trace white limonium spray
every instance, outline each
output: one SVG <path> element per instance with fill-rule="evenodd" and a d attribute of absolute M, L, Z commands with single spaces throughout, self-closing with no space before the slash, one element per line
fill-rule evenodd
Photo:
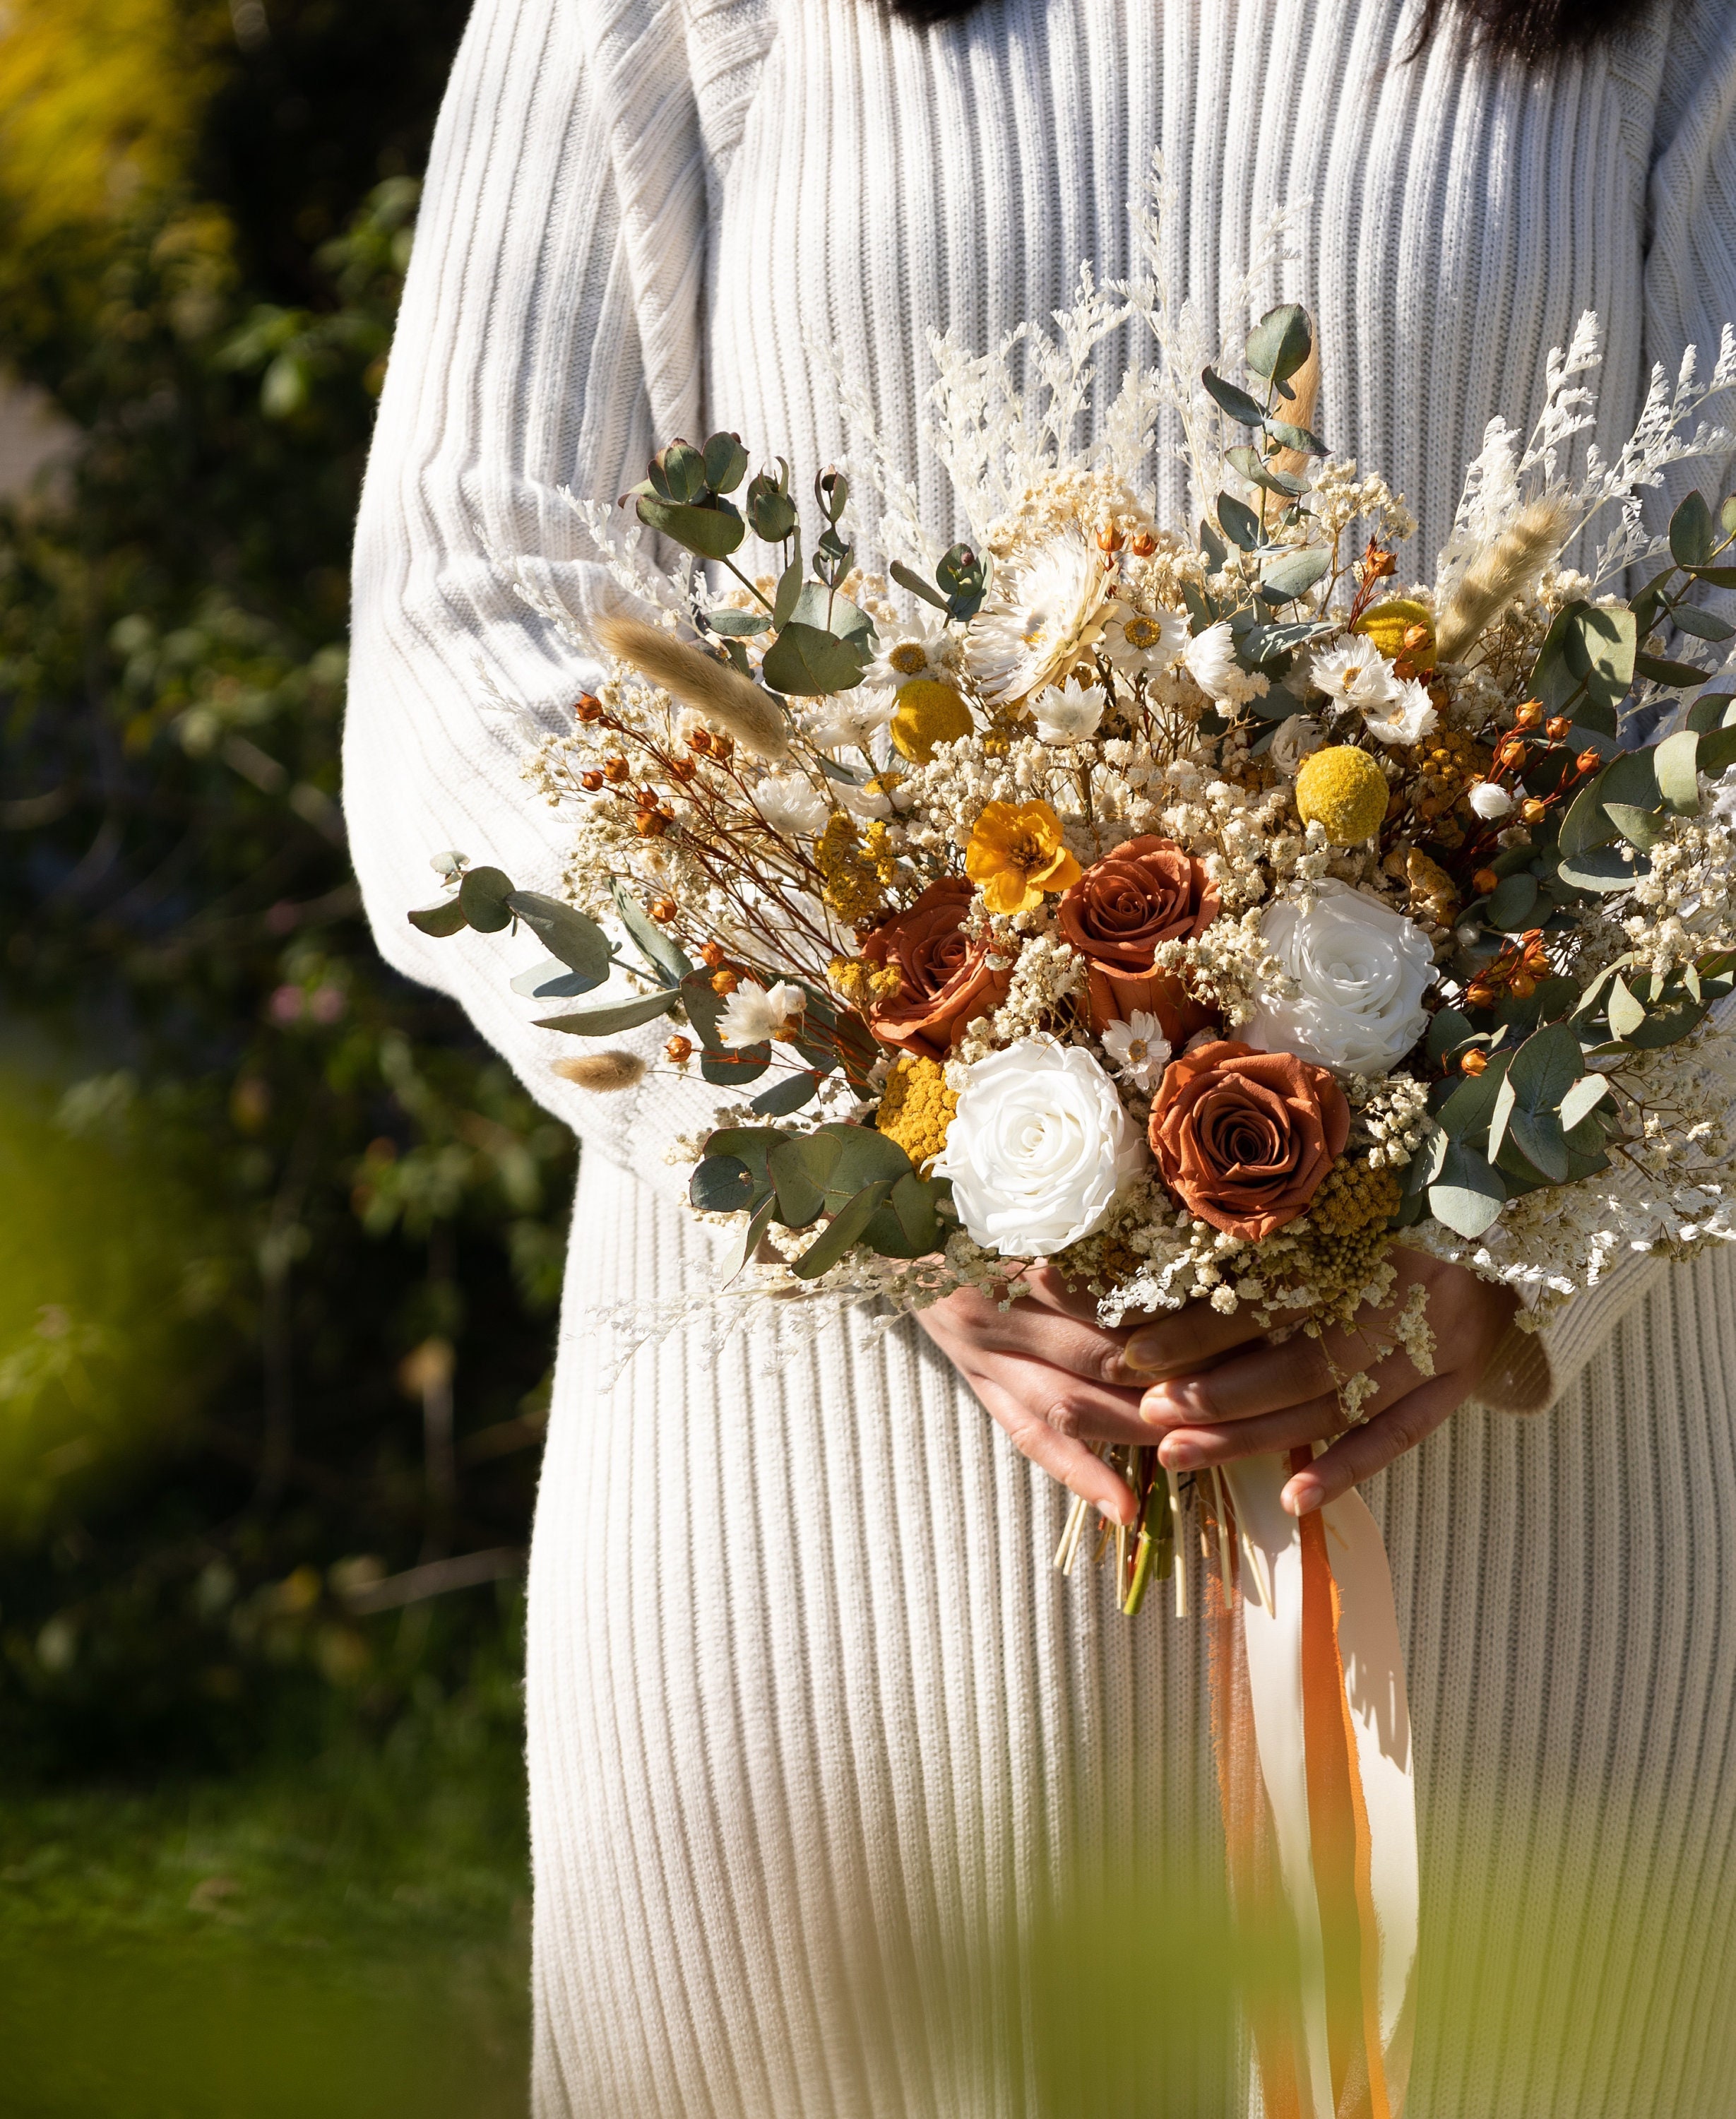
<path fill-rule="evenodd" d="M 1087 742 L 1096 732 L 1106 708 L 1107 695 L 1101 684 L 1081 685 L 1070 677 L 1062 686 L 1045 688 L 1032 702 L 1032 712 L 1039 735 L 1046 744 L 1061 746 Z"/>
<path fill-rule="evenodd" d="M 1100 1035 L 1105 1055 L 1123 1079 L 1147 1094 L 1155 1090 L 1172 1054 L 1172 1044 L 1164 1035 L 1155 1016 L 1136 1008 L 1127 1021 L 1110 1022 Z"/>
<path fill-rule="evenodd" d="M 1382 744 L 1413 745 L 1435 730 L 1440 718 L 1424 684 L 1411 679 L 1398 688 L 1393 696 L 1378 704 L 1363 707 L 1363 722 L 1370 735 Z"/>
<path fill-rule="evenodd" d="M 1118 1191 L 1138 1175 L 1148 1159 L 1145 1140 L 1098 1061 L 1083 1048 L 1064 1048 L 1045 1037 L 1025 1037 L 978 1062 L 969 1072 L 933 1175 L 950 1179 L 958 1212 L 972 1240 L 1008 1257 L 1049 1257 L 1093 1232 L 1106 1217 Z"/>
<path fill-rule="evenodd" d="M 1344 1075 L 1377 1076 L 1394 1067 L 1422 1035 L 1428 1022 L 1422 997 L 1437 976 L 1430 944 L 1416 924 L 1373 898 L 1331 878 L 1317 883 L 1311 903 L 1278 900 L 1261 916 L 1261 935 L 1299 991 L 1285 995 L 1269 990 L 1258 994 L 1257 1012 L 1237 1034 L 1259 1050 L 1289 1052 Z"/>
<path fill-rule="evenodd" d="M 769 990 L 752 981 L 743 981 L 729 997 L 716 1024 L 719 1042 L 733 1049 L 750 1046 L 787 1035 L 806 1006 L 803 989 L 790 981 L 777 981 Z"/>

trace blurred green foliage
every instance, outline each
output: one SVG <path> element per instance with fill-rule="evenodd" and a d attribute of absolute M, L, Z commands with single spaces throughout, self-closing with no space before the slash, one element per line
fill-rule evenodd
<path fill-rule="evenodd" d="M 414 224 L 418 174 L 464 0 L 21 0 L 1 26 L 0 361 L 49 394 L 75 438 L 66 470 L 31 498 L 0 508 L 0 1752 L 9 1775 L 130 1773 L 231 1763 L 350 1731 L 377 1743 L 429 1698 L 461 1698 L 500 1646 L 499 1591 L 377 1609 L 377 1579 L 480 1550 L 510 1557 L 526 1536 L 572 1166 L 570 1146 L 443 1003 L 385 971 L 361 922 L 337 800 L 349 545 L 362 466 Z M 66 146 L 62 179 L 37 195 L 29 162 Z"/>

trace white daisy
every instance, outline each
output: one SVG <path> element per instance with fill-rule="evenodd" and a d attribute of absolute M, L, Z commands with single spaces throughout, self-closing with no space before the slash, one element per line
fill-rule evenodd
<path fill-rule="evenodd" d="M 1468 797 L 1470 806 L 1476 815 L 1484 821 L 1495 821 L 1508 814 L 1514 806 L 1513 798 L 1507 790 L 1492 781 L 1481 781 L 1470 790 Z"/>
<path fill-rule="evenodd" d="M 1354 706 L 1366 712 L 1396 698 L 1400 688 L 1389 664 L 1370 640 L 1354 637 L 1314 656 L 1309 679 L 1312 688 L 1326 693 L 1340 708 Z"/>
<path fill-rule="evenodd" d="M 1220 621 L 1187 640 L 1181 657 L 1197 685 L 1215 702 L 1223 701 L 1238 689 L 1237 681 L 1242 675 L 1235 658 L 1232 629 L 1228 621 Z"/>
<path fill-rule="evenodd" d="M 1100 631 L 1102 607 L 1110 576 L 1104 555 L 1083 529 L 1070 526 L 1024 555 L 1000 563 L 986 601 L 971 625 L 965 645 L 965 661 L 985 702 L 992 707 L 1015 703 L 1072 668 Z"/>
<path fill-rule="evenodd" d="M 1185 614 L 1161 610 L 1150 614 L 1115 602 L 1109 605 L 1099 647 L 1114 668 L 1130 679 L 1150 669 L 1168 669 L 1179 657 L 1187 641 L 1187 621 Z"/>
<path fill-rule="evenodd" d="M 1163 1035 L 1156 1016 L 1136 1009 L 1128 1021 L 1111 1022 L 1100 1033 L 1104 1053 L 1122 1078 L 1145 1092 L 1154 1092 L 1172 1055 L 1172 1045 Z"/>
<path fill-rule="evenodd" d="M 1397 689 L 1395 696 L 1374 706 L 1363 705 L 1363 716 L 1365 727 L 1376 740 L 1386 744 L 1414 744 L 1435 729 L 1440 718 L 1424 684 L 1411 679 Z"/>
<path fill-rule="evenodd" d="M 882 633 L 882 651 L 865 666 L 863 679 L 865 684 L 896 689 L 919 678 L 944 680 L 957 662 L 958 639 L 944 621 L 932 627 L 913 622 Z"/>
<path fill-rule="evenodd" d="M 1070 677 L 1061 687 L 1048 687 L 1036 695 L 1031 705 L 1039 735 L 1045 744 L 1067 745 L 1088 740 L 1096 731 L 1106 707 L 1107 695 L 1102 684 L 1081 686 Z"/>
<path fill-rule="evenodd" d="M 744 981 L 729 995 L 718 1020 L 716 1033 L 720 1044 L 734 1048 L 749 1046 L 783 1036 L 805 1008 L 805 996 L 801 988 L 789 981 L 778 981 L 768 990 L 752 981 Z"/>

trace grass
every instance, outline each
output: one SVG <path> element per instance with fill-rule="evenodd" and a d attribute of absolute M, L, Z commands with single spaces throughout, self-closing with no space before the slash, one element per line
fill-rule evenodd
<path fill-rule="evenodd" d="M 516 1731 L 459 1704 L 426 1701 L 383 1741 L 345 1731 L 313 1758 L 268 1765 L 241 1778 L 132 1790 L 16 1791 L 0 1799 L 0 2110 L 5 2119 L 516 2119 L 526 2107 L 529 1896 Z"/>

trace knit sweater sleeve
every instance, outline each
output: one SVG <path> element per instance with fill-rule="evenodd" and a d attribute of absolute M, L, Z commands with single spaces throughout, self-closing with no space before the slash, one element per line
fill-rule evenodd
<path fill-rule="evenodd" d="M 1711 369 L 1726 322 L 1736 322 L 1736 13 L 1720 0 L 1683 0 L 1666 33 L 1647 201 L 1649 239 L 1644 281 L 1644 336 L 1648 359 L 1673 374 L 1687 345 L 1697 347 L 1702 375 Z M 1575 1301 L 1535 1336 L 1511 1333 L 1479 1395 L 1501 1410 L 1531 1411 L 1567 1389 L 1600 1344 L 1671 1266 L 1667 1259 L 1638 1253 L 1621 1262 L 1595 1291 Z M 1720 461 L 1692 461 L 1673 470 L 1655 503 L 1660 517 L 1695 485 L 1716 495 L 1728 490 L 1734 466 L 1728 457 Z M 1716 1035 L 1736 1035 L 1736 1009 L 1728 1002 L 1718 1010 Z M 1729 424 L 1725 406 L 1712 408 Z"/>
<path fill-rule="evenodd" d="M 524 888 L 557 888 L 566 827 L 521 777 L 538 724 L 553 726 L 597 670 L 514 591 L 510 563 L 531 567 L 538 591 L 584 619 L 604 578 L 563 486 L 612 498 L 639 476 L 657 440 L 692 428 L 699 415 L 707 164 L 691 79 L 684 14 L 674 0 L 478 0 L 441 114 L 362 503 L 355 549 L 352 670 L 345 744 L 345 800 L 355 870 L 382 953 L 401 972 L 452 995 L 536 1097 L 603 1153 L 667 1185 L 662 1144 L 703 1118 L 706 1099 L 664 1073 L 627 1094 L 598 1099 L 573 1087 L 553 1070 L 585 1046 L 531 1025 L 539 1008 L 509 992 L 509 978 L 545 954 L 528 934 L 428 939 L 407 924 L 407 911 L 437 896 L 429 859 L 446 848 L 501 866 Z M 612 1042 L 655 1054 L 661 1041 L 655 1026 Z"/>

